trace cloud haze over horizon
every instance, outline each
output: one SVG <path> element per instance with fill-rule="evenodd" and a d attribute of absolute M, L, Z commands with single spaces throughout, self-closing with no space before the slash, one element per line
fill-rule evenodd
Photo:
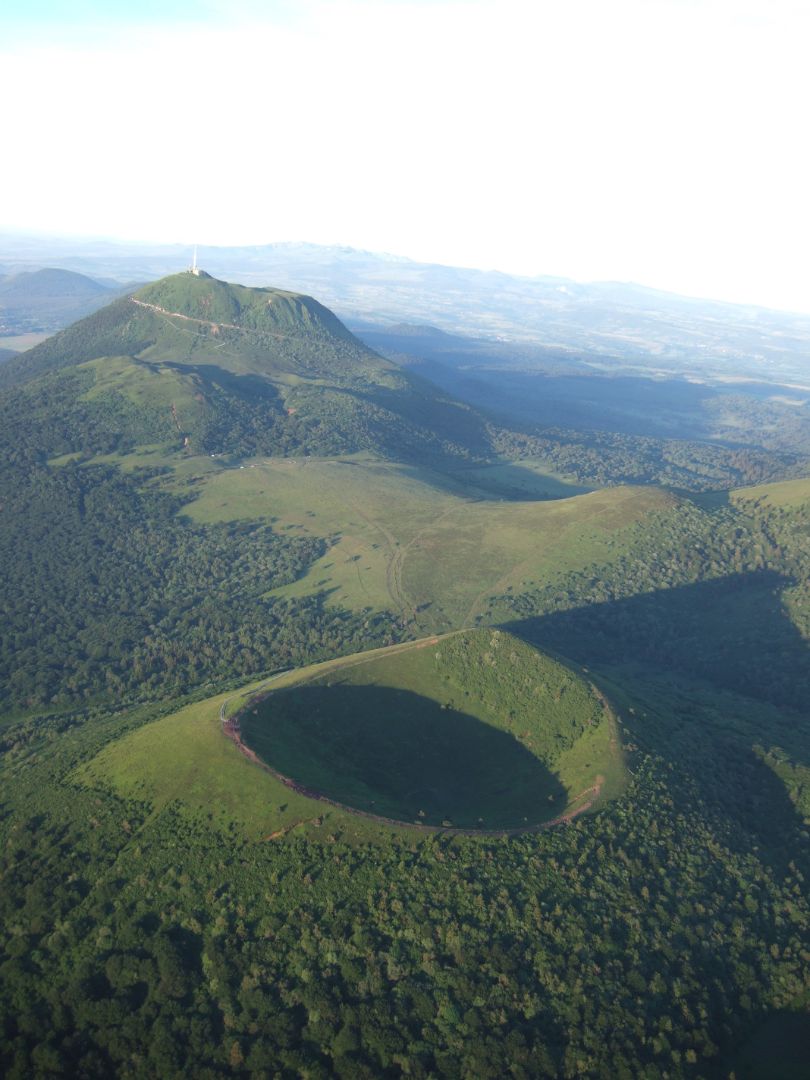
<path fill-rule="evenodd" d="M 36 0 L 7 7 L 0 19 L 0 70 L 7 152 L 1 227 L 51 233 L 229 245 L 291 240 L 343 244 L 442 263 L 586 279 L 630 280 L 683 293 L 810 311 L 808 160 L 802 132 L 810 79 L 805 53 L 810 14 L 802 4 L 679 0 L 572 0 L 562 3 L 476 0 L 346 0 L 294 3 L 151 2 L 137 6 Z"/>

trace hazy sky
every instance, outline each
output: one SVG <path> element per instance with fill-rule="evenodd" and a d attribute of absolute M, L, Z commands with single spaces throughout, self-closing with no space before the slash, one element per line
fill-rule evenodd
<path fill-rule="evenodd" d="M 334 242 L 434 261 L 522 273 L 636 281 L 681 292 L 810 311 L 810 151 L 807 146 L 807 110 L 810 103 L 810 5 L 804 0 L 456 0 L 298 0 L 287 2 L 6 0 L 0 19 L 3 169 L 0 173 L 0 227 L 147 240 L 232 244 L 296 240 Z"/>

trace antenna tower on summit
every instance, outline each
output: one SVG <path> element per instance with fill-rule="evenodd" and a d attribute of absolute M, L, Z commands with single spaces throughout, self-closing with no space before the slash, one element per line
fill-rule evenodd
<path fill-rule="evenodd" d="M 194 248 L 193 261 L 190 270 L 191 273 L 196 276 L 199 276 L 199 269 L 197 263 L 197 245 L 195 244 Z"/>

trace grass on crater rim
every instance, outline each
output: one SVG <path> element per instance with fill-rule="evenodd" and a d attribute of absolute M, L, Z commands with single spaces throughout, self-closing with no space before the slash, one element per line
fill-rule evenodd
<path fill-rule="evenodd" d="M 529 827 L 557 817 L 575 804 L 616 794 L 622 788 L 624 771 L 612 714 L 604 701 L 577 673 L 502 631 L 480 630 L 459 633 L 322 669 L 314 669 L 248 705 L 241 717 L 243 741 L 274 769 L 305 787 L 353 808 L 406 822 L 488 829 Z"/>
<path fill-rule="evenodd" d="M 399 827 L 378 823 L 295 791 L 243 756 L 222 731 L 220 710 L 224 703 L 227 716 L 249 703 L 243 726 L 250 727 L 250 697 L 267 689 L 264 681 L 193 704 L 109 743 L 93 760 L 79 768 L 72 778 L 83 785 L 111 788 L 120 795 L 149 803 L 157 815 L 170 804 L 209 820 L 213 828 L 235 829 L 257 841 L 277 840 L 301 833 L 323 838 L 336 834 L 349 841 L 381 840 Z M 495 828 L 508 817 L 517 828 L 523 825 L 520 807 L 541 807 L 537 818 L 553 818 L 594 798 L 592 794 L 573 800 L 600 776 L 604 778 L 597 804 L 622 792 L 626 781 L 623 756 L 617 740 L 613 717 L 607 714 L 559 754 L 553 767 L 539 759 L 526 763 L 525 753 L 535 755 L 528 736 L 525 745 L 500 752 L 501 771 L 487 789 L 494 808 L 501 808 L 501 819 L 492 814 L 483 826 Z M 280 676 L 273 685 L 281 690 L 307 684 L 356 678 L 358 687 L 369 685 L 366 675 L 391 678 L 398 667 L 399 690 L 414 693 L 408 685 L 421 678 L 419 657 L 432 657 L 435 638 L 417 642 L 332 661 Z M 463 714 L 473 712 L 472 706 L 446 716 L 464 732 L 467 758 L 486 782 L 481 760 L 475 761 L 475 726 L 463 723 Z M 522 789 L 508 805 L 498 791 L 506 764 L 523 763 Z M 489 668 L 492 685 L 479 687 L 489 701 L 496 688 L 497 668 Z M 541 776 L 548 786 L 530 791 L 528 784 Z M 584 688 L 582 680 L 557 665 L 574 684 Z M 473 827 L 478 827 L 481 812 L 477 805 L 472 808 Z M 415 806 L 414 821 L 429 823 L 417 814 L 428 807 Z M 491 735 L 478 745 L 486 752 L 493 743 Z M 274 693 L 265 700 L 268 707 L 282 695 Z M 490 707 L 481 702 L 477 710 L 487 715 Z M 498 749 L 504 747 L 502 730 L 496 740 Z M 382 815 L 385 806 L 377 805 L 372 811 Z M 475 716 L 475 724 L 484 725 L 488 720 Z M 502 634 L 501 641 L 515 642 L 509 635 Z"/>
<path fill-rule="evenodd" d="M 391 830 L 298 794 L 243 756 L 223 732 L 219 714 L 222 704 L 234 697 L 232 692 L 200 701 L 144 726 L 105 746 L 100 754 L 74 772 L 73 780 L 81 785 L 111 789 L 121 796 L 149 803 L 157 815 L 170 805 L 190 815 L 207 819 L 212 827 L 224 831 L 234 828 L 253 841 L 270 841 L 301 833 L 322 837 L 339 833 L 347 839 L 369 840 Z M 263 684 L 254 683 L 245 690 L 257 689 Z"/>

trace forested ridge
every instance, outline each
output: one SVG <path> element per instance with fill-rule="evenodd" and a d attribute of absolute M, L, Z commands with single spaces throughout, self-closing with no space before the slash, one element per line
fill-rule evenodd
<path fill-rule="evenodd" d="M 790 476 L 806 476 L 809 461 L 805 454 L 793 451 L 768 451 L 750 443 L 736 446 L 678 439 L 663 439 L 620 432 L 584 431 L 556 428 L 537 429 L 513 422 L 507 427 L 497 428 L 493 433 L 493 447 L 508 458 L 539 457 L 548 461 L 554 468 L 582 482 L 599 486 L 621 483 L 659 485 L 698 492 L 780 480 Z"/>

